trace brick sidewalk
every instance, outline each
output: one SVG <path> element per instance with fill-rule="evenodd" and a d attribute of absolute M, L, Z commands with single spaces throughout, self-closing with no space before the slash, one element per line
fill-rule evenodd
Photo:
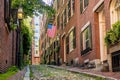
<path fill-rule="evenodd" d="M 50 65 L 49 66 L 54 68 L 65 69 L 69 71 L 81 73 L 86 74 L 88 74 L 92 76 L 97 76 L 109 79 L 114 80 L 120 80 L 120 73 L 114 72 L 102 72 L 93 70 L 81 69 L 77 67 L 72 67 L 68 66 L 62 67 L 64 66 L 55 66 L 51 65 L 53 66 Z"/>
<path fill-rule="evenodd" d="M 9 78 L 8 80 L 23 80 L 26 70 L 26 66 L 23 70 L 19 71 L 14 75 Z"/>

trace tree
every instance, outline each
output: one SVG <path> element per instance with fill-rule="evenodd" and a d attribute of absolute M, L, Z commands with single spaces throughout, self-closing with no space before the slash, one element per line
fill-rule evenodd
<path fill-rule="evenodd" d="M 11 7 L 15 9 L 18 9 L 19 7 L 23 7 L 24 16 L 26 17 L 29 16 L 33 16 L 33 14 L 37 14 L 36 15 L 39 13 L 47 13 L 49 18 L 50 17 L 55 13 L 55 10 L 51 7 L 53 6 L 49 6 L 45 4 L 42 0 L 12 0 L 12 2 Z"/>

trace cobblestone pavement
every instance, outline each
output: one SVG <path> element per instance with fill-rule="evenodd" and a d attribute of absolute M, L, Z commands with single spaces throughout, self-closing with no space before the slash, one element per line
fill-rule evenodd
<path fill-rule="evenodd" d="M 102 77 L 107 79 L 108 80 L 120 80 L 120 72 L 103 72 L 89 69 L 81 69 L 77 67 L 67 66 L 62 67 L 64 66 L 58 66 L 48 65 L 51 67 L 56 68 L 65 69 L 69 71 L 81 73 L 85 74 L 89 74 L 89 75 Z"/>
<path fill-rule="evenodd" d="M 104 79 L 99 77 L 95 77 L 83 74 L 76 73 L 61 69 L 52 68 L 45 65 L 41 65 L 37 66 L 34 65 L 30 66 L 30 67 L 33 74 L 33 78 L 32 76 L 31 80 L 106 80 L 108 79 Z"/>

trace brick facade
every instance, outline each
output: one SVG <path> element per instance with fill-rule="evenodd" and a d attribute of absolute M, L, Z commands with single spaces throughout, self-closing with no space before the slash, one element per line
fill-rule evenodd
<path fill-rule="evenodd" d="M 11 31 L 11 32 L 8 30 L 7 25 L 4 20 L 4 0 L 1 0 L 0 3 L 0 73 L 2 73 L 6 71 L 10 66 L 15 65 L 15 59 L 16 53 L 15 55 L 16 51 L 16 32 L 15 31 Z"/>
<path fill-rule="evenodd" d="M 59 37 L 60 47 L 59 55 L 58 55 L 62 60 L 61 59 L 62 64 L 65 63 L 69 64 L 74 65 L 74 61 L 78 60 L 77 61 L 77 63 L 81 65 L 87 63 L 85 62 L 91 63 L 95 63 L 96 67 L 98 67 L 102 65 L 106 64 L 106 62 L 110 65 L 110 69 L 112 67 L 111 58 L 109 53 L 108 48 L 105 43 L 104 38 L 106 34 L 106 33 L 111 27 L 111 20 L 112 18 L 110 16 L 110 7 L 112 0 L 87 0 L 89 1 L 87 7 L 83 6 L 82 7 L 85 7 L 83 10 L 81 13 L 80 3 L 81 5 L 80 1 L 85 1 L 83 0 L 55 0 L 53 6 L 55 8 L 56 12 L 55 17 L 52 23 L 58 27 L 57 30 L 57 34 L 55 38 L 54 39 L 50 39 L 51 43 L 49 44 L 54 44 L 54 41 L 55 43 L 57 37 Z M 70 35 L 71 30 L 74 26 L 76 29 L 75 35 L 76 37 L 76 46 L 72 51 L 68 49 L 69 50 L 67 54 L 66 50 L 67 49 L 66 47 L 67 43 L 66 42 L 67 37 Z M 85 37 L 83 33 L 87 28 L 90 25 L 91 32 L 90 35 L 91 42 L 89 47 L 92 48 L 88 51 L 89 50 L 81 50 L 86 46 L 82 43 L 85 43 L 85 41 L 83 41 L 83 39 Z M 65 18 L 63 17 L 63 19 L 59 19 L 58 17 L 62 18 L 64 15 L 65 10 L 69 11 L 69 1 L 74 1 L 75 3 L 74 8 L 75 6 L 74 14 L 69 18 L 69 13 L 67 12 L 66 14 L 67 18 L 66 25 L 62 26 L 61 26 L 64 22 Z M 71 47 L 70 44 L 72 44 L 68 42 L 69 44 L 69 48 Z M 46 40 L 45 42 L 47 43 Z M 82 53 L 84 52 L 85 54 Z M 71 3 L 70 5 L 72 5 Z M 82 36 L 83 38 L 81 38 Z M 46 50 L 48 50 L 47 48 Z M 57 2 L 58 1 L 60 2 Z M 53 49 L 54 51 L 54 48 Z"/>

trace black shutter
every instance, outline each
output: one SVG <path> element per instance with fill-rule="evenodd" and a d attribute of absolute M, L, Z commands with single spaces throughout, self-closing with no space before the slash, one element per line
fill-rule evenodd
<path fill-rule="evenodd" d="M 69 36 L 67 36 L 66 39 L 66 52 L 68 55 L 69 51 Z"/>
<path fill-rule="evenodd" d="M 69 0 L 68 5 L 68 20 L 70 20 L 71 14 L 71 0 Z"/>
<path fill-rule="evenodd" d="M 81 55 L 82 55 L 83 48 L 83 44 L 82 35 L 83 33 L 81 31 L 80 36 L 80 43 Z"/>
<path fill-rule="evenodd" d="M 83 9 L 83 0 L 80 0 L 80 13 L 82 13 Z"/>
<path fill-rule="evenodd" d="M 73 31 L 73 38 L 74 36 L 73 41 L 73 47 L 75 50 L 76 46 L 76 28 L 74 28 Z"/>

